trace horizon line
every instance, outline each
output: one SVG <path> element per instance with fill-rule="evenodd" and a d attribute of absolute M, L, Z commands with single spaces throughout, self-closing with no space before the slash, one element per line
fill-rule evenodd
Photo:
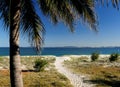
<path fill-rule="evenodd" d="M 120 46 L 46 46 L 44 47 L 44 46 L 42 48 L 46 48 L 53 47 L 53 48 L 57 47 L 61 47 L 65 48 L 63 47 L 74 48 L 72 47 L 79 48 L 95 48 L 108 47 L 120 47 Z M 24 47 L 29 47 L 33 48 L 35 47 L 29 46 L 22 46 L 19 48 Z M 3 45 L 3 49 L 5 47 L 9 48 L 9 46 L 4 46 Z M 2 47 L 2 46 L 0 46 L 1 49 Z"/>

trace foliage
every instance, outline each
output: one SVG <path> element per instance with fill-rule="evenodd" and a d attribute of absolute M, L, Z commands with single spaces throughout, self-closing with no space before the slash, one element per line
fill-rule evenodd
<path fill-rule="evenodd" d="M 64 76 L 59 73 L 55 70 L 51 69 L 50 71 L 36 72 L 22 72 L 23 76 L 24 83 L 24 87 L 73 87 L 70 83 L 70 81 Z M 6 70 L 0 70 L 0 83 L 3 83 L 1 84 L 0 85 L 0 87 L 10 87 L 10 81 L 9 74 L 10 72 Z"/>
<path fill-rule="evenodd" d="M 34 56 L 26 57 L 28 56 L 24 56 L 20 58 L 22 59 L 21 61 L 23 66 L 24 64 L 27 68 L 28 69 L 24 71 L 24 69 L 22 73 L 24 82 L 24 87 L 73 87 L 70 83 L 70 82 L 65 76 L 60 74 L 61 73 L 56 72 L 58 71 L 54 69 L 54 66 L 51 66 L 52 67 L 48 69 L 50 70 L 45 71 L 47 70 L 45 70 L 41 72 L 37 72 L 32 69 L 34 68 L 32 68 L 35 61 L 36 59 L 40 60 L 39 59 L 45 60 L 50 63 L 53 64 L 55 60 L 55 58 L 50 56 Z M 0 83 L 3 83 L 1 84 L 0 85 L 0 87 L 10 87 L 10 77 L 9 79 L 10 74 L 9 70 L 0 70 Z M 8 67 L 9 62 L 9 58 L 1 57 L 2 58 L 5 60 L 2 60 L 0 64 L 3 66 L 7 66 Z M 50 64 L 49 66 L 46 66 L 47 68 L 50 67 Z"/>
<path fill-rule="evenodd" d="M 117 53 L 113 53 L 112 55 L 111 53 L 109 60 L 110 62 L 115 61 L 117 61 L 119 56 L 119 54 Z"/>
<path fill-rule="evenodd" d="M 120 0 L 111 0 L 113 7 L 118 9 L 119 11 L 119 4 Z M 99 0 L 97 1 L 104 5 L 104 3 L 106 3 L 108 7 L 109 3 L 110 0 Z"/>
<path fill-rule="evenodd" d="M 34 63 L 35 63 L 34 67 L 36 70 L 37 71 L 43 71 L 45 67 L 48 63 L 45 59 L 36 59 Z"/>
<path fill-rule="evenodd" d="M 91 58 L 92 61 L 96 61 L 99 57 L 99 53 L 95 52 L 96 53 L 92 53 Z"/>
<path fill-rule="evenodd" d="M 1 0 L 0 3 L 0 18 L 4 23 L 5 27 L 6 25 L 9 30 L 10 29 L 10 38 L 12 38 L 11 36 L 13 36 L 11 32 L 12 32 L 16 33 L 15 37 L 20 38 L 17 35 L 18 32 L 19 34 L 19 30 L 12 31 L 16 28 L 13 29 L 12 27 L 9 28 L 10 24 L 12 25 L 16 24 L 15 27 L 19 28 L 19 24 L 20 26 L 20 30 L 22 33 L 23 34 L 27 35 L 29 39 L 28 39 L 31 44 L 35 46 L 37 50 L 41 50 L 40 49 L 42 46 L 43 41 L 44 27 L 42 22 L 38 14 L 40 12 L 38 12 L 37 13 L 38 9 L 36 11 L 36 7 L 40 7 L 40 10 L 38 11 L 42 12 L 43 12 L 44 15 L 48 17 L 55 23 L 60 22 L 58 21 L 63 21 L 66 25 L 70 27 L 71 31 L 75 30 L 74 29 L 74 25 L 75 19 L 81 19 L 86 23 L 93 29 L 96 30 L 97 22 L 97 18 L 94 9 L 95 5 L 94 4 L 94 0 L 75 0 L 77 1 L 71 0 L 21 0 L 21 3 L 20 1 L 19 6 L 16 6 L 17 2 L 14 0 Z M 36 61 L 35 64 L 35 68 L 41 68 L 41 66 L 40 61 Z M 117 5 L 118 4 L 118 0 L 113 0 L 111 1 L 116 4 L 113 5 Z M 16 12 L 15 17 L 12 18 L 12 12 L 16 11 L 15 14 Z M 10 40 L 11 41 L 10 46 L 11 49 L 13 47 L 11 47 L 15 42 L 14 40 L 13 42 Z M 13 63 L 13 68 L 16 69 L 15 67 L 17 63 Z M 14 21 L 12 22 L 10 18 L 15 19 L 16 19 L 15 22 Z M 11 10 L 13 9 L 9 7 L 17 8 L 17 10 Z M 45 60 L 42 66 L 46 65 L 46 64 Z M 16 14 L 19 13 L 19 10 L 21 14 L 18 16 Z M 13 52 L 9 52 L 12 53 L 16 53 L 14 50 Z M 19 47 L 19 44 L 17 44 L 17 48 Z M 35 2 L 39 2 L 40 3 L 35 3 Z M 16 45 L 13 45 L 14 48 Z M 16 21 L 19 23 L 15 23 Z M 16 18 L 18 17 L 18 20 Z M 21 62 L 19 61 L 18 61 L 19 63 Z M 20 76 L 20 74 L 17 75 Z M 12 74 L 10 75 L 13 76 Z M 16 75 L 14 78 L 15 79 Z M 20 20 L 19 18 L 20 16 Z M 12 72 L 12 70 L 10 71 Z M 11 57 L 12 59 L 12 56 Z M 16 71 L 17 73 L 17 70 Z"/>
<path fill-rule="evenodd" d="M 120 70 L 119 66 L 120 67 L 119 63 L 116 62 L 118 66 L 114 65 L 114 63 L 109 64 L 111 63 L 107 62 L 109 63 L 106 62 L 104 63 L 105 62 L 101 62 L 97 61 L 97 63 L 91 62 L 84 62 L 76 64 L 76 62 L 72 62 L 69 60 L 64 63 L 66 67 L 68 67 L 71 71 L 72 69 L 72 72 L 82 75 L 82 74 L 86 76 L 83 81 L 87 81 L 89 84 L 89 82 L 96 85 L 95 87 L 119 87 L 120 81 Z M 108 65 L 110 66 L 106 66 Z M 88 75 L 88 79 L 87 77 Z M 108 64 L 106 65 L 107 64 L 106 63 Z"/>

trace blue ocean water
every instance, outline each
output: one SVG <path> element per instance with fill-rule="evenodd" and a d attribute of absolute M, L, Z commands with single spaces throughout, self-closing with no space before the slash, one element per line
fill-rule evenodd
<path fill-rule="evenodd" d="M 120 54 L 120 47 L 102 47 L 96 48 L 84 47 L 80 48 L 74 47 L 53 47 L 43 48 L 41 52 L 39 54 L 35 51 L 36 50 L 30 47 L 25 47 L 23 48 L 24 47 L 20 48 L 20 53 L 22 56 L 26 56 L 31 55 L 29 56 L 36 55 L 53 55 L 57 56 L 68 55 L 89 55 L 94 52 L 97 52 L 101 54 L 105 54 L 118 53 Z M 0 47 L 0 56 L 9 56 L 9 48 L 7 47 Z"/>

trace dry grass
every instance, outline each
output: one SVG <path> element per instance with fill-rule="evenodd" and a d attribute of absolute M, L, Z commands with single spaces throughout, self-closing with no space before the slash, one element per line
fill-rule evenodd
<path fill-rule="evenodd" d="M 54 70 L 49 70 L 51 71 L 36 72 L 23 72 L 22 75 L 23 73 L 24 87 L 72 87 L 68 79 L 67 78 L 56 71 Z M 10 87 L 9 72 L 8 70 L 1 70 L 0 73 L 0 87 Z"/>
<path fill-rule="evenodd" d="M 27 68 L 27 70 L 23 72 L 22 72 L 24 84 L 24 87 L 73 87 L 70 83 L 70 81 L 63 75 L 62 75 L 55 70 L 53 64 L 55 60 L 53 57 L 49 58 L 50 57 L 42 57 L 43 58 L 44 58 L 48 61 L 50 65 L 46 68 L 50 68 L 41 72 L 35 72 L 34 70 L 30 71 L 29 72 L 29 68 L 31 70 L 32 68 L 30 67 L 33 67 L 34 63 L 35 60 L 40 58 L 42 58 L 40 57 L 34 57 L 36 58 L 30 57 L 22 57 L 21 59 L 23 66 L 24 64 Z M 10 87 L 9 70 L 7 69 L 5 70 L 0 70 L 0 87 Z M 3 66 L 5 66 L 9 65 L 8 62 L 9 61 L 7 57 L 6 59 L 1 59 L 0 62 L 1 66 L 5 65 Z M 8 60 L 7 61 L 7 62 L 4 61 Z"/>
<path fill-rule="evenodd" d="M 9 71 L 7 70 L 0 70 L 0 87 L 9 87 L 10 85 L 9 75 Z"/>
<path fill-rule="evenodd" d="M 115 64 L 119 64 L 119 62 L 109 63 L 111 62 L 104 62 L 102 63 L 101 61 L 93 62 L 80 61 L 82 60 L 78 58 L 76 60 L 75 57 L 73 61 L 73 59 L 69 61 L 65 61 L 64 64 L 74 72 L 80 74 L 84 74 L 89 76 L 90 78 L 91 79 L 87 82 L 92 82 L 93 84 L 97 84 L 96 87 L 119 87 L 120 85 L 120 66 L 116 66 L 116 65 L 114 67 L 114 63 Z M 84 59 L 83 57 L 82 59 Z"/>
<path fill-rule="evenodd" d="M 24 86 L 27 87 L 72 87 L 69 82 L 67 78 L 64 76 L 58 73 L 54 70 L 51 70 L 49 71 L 40 72 L 36 73 L 37 72 L 25 73 L 23 74 L 24 82 Z"/>

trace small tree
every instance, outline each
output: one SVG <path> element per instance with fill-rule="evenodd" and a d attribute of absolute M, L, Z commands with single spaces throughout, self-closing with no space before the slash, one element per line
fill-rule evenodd
<path fill-rule="evenodd" d="M 115 53 L 111 54 L 111 55 L 109 59 L 110 62 L 117 61 L 119 56 L 119 54 L 118 53 Z"/>
<path fill-rule="evenodd" d="M 99 53 L 95 53 L 97 52 L 93 53 L 92 53 L 91 57 L 91 61 L 96 61 L 99 57 Z"/>

